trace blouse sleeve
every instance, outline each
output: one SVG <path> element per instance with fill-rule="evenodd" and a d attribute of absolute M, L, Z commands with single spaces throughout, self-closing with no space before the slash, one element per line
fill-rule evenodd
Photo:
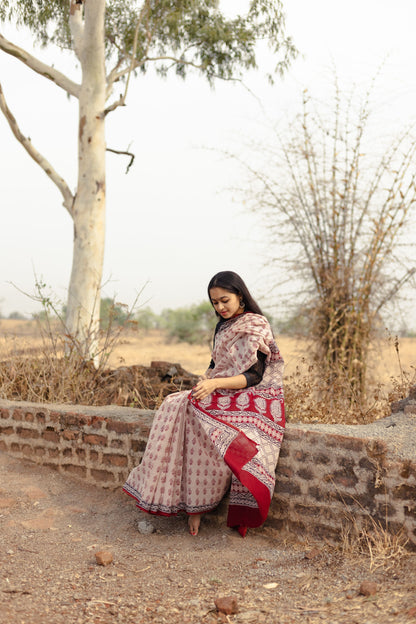
<path fill-rule="evenodd" d="M 242 374 L 245 376 L 247 383 L 246 387 L 250 387 L 258 384 L 262 380 L 265 368 L 266 354 L 259 351 L 257 351 L 257 362 L 252 366 L 245 372 Z"/>

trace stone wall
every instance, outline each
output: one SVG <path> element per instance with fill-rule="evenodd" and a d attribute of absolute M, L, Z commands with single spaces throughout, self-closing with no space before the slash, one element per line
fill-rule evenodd
<path fill-rule="evenodd" d="M 352 524 L 359 526 L 375 523 L 394 532 L 403 531 L 412 548 L 416 549 L 416 394 L 405 403 L 396 405 L 397 413 L 370 425 L 320 425 L 288 424 L 277 469 L 277 482 L 268 523 L 303 535 L 339 539 L 344 525 Z M 0 401 L 0 449 L 14 456 L 52 467 L 64 474 L 108 488 L 116 488 L 123 484 L 128 472 L 142 459 L 154 412 L 129 408 L 107 407 L 58 406 Z"/>

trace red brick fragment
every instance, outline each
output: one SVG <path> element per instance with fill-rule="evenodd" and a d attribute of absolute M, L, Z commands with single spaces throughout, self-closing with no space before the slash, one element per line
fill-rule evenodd
<path fill-rule="evenodd" d="M 225 597 L 219 597 L 215 599 L 215 605 L 218 611 L 227 615 L 231 615 L 238 612 L 238 606 L 237 599 L 231 596 Z"/>
<path fill-rule="evenodd" d="M 367 597 L 375 595 L 377 593 L 378 587 L 376 583 L 372 581 L 363 581 L 360 586 L 359 590 L 359 594 Z"/>
<path fill-rule="evenodd" d="M 106 566 L 112 563 L 113 561 L 113 556 L 111 552 L 107 551 L 100 551 L 95 553 L 95 558 L 98 565 Z"/>

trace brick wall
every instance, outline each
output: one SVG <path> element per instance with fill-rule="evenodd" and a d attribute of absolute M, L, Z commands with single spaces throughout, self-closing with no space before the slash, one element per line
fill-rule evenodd
<path fill-rule="evenodd" d="M 123 483 L 128 472 L 140 462 L 145 448 L 153 417 L 153 411 L 114 407 L 52 406 L 31 403 L 0 401 L 0 449 L 17 457 L 27 459 L 56 469 L 60 472 L 104 487 L 114 488 Z"/>
<path fill-rule="evenodd" d="M 397 405 L 398 413 L 370 425 L 353 426 L 288 424 L 277 469 L 277 481 L 268 523 L 302 534 L 339 539 L 344 525 L 353 521 L 358 525 L 375 522 L 395 532 L 403 529 L 411 547 L 416 548 L 416 395 L 403 405 Z M 139 463 L 143 454 L 153 418 L 153 411 L 108 406 L 104 407 L 62 406 L 0 401 L 0 450 L 56 469 L 61 473 L 108 488 L 116 488 L 123 484 L 130 470 Z"/>
<path fill-rule="evenodd" d="M 343 529 L 354 523 L 356 528 L 374 528 L 374 524 L 395 533 L 403 531 L 411 548 L 416 549 L 416 458 L 415 449 L 411 453 L 412 457 L 400 457 L 393 452 L 394 448 L 384 440 L 370 437 L 362 438 L 289 426 L 282 446 L 277 473 L 277 480 L 271 512 L 271 522 L 276 526 L 286 528 L 301 534 L 306 533 L 314 536 L 339 539 Z M 395 415 L 395 421 L 408 417 Z M 415 418 L 412 427 L 416 426 Z M 383 420 L 381 426 L 386 425 Z"/>

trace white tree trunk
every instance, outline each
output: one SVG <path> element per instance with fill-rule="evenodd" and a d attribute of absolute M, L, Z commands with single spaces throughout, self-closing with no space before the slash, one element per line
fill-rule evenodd
<path fill-rule="evenodd" d="M 105 0 L 88 0 L 85 4 L 84 24 L 79 29 L 80 13 L 74 16 L 78 26 L 73 32 L 75 49 L 82 67 L 82 82 L 79 95 L 78 177 L 78 182 L 73 211 L 74 230 L 73 261 L 69 286 L 66 325 L 71 338 L 80 349 L 83 357 L 97 361 L 100 300 L 100 292 L 103 268 L 105 233 L 105 119 L 104 113 L 106 96 L 104 29 Z M 79 4 L 74 10 L 78 11 Z"/>

